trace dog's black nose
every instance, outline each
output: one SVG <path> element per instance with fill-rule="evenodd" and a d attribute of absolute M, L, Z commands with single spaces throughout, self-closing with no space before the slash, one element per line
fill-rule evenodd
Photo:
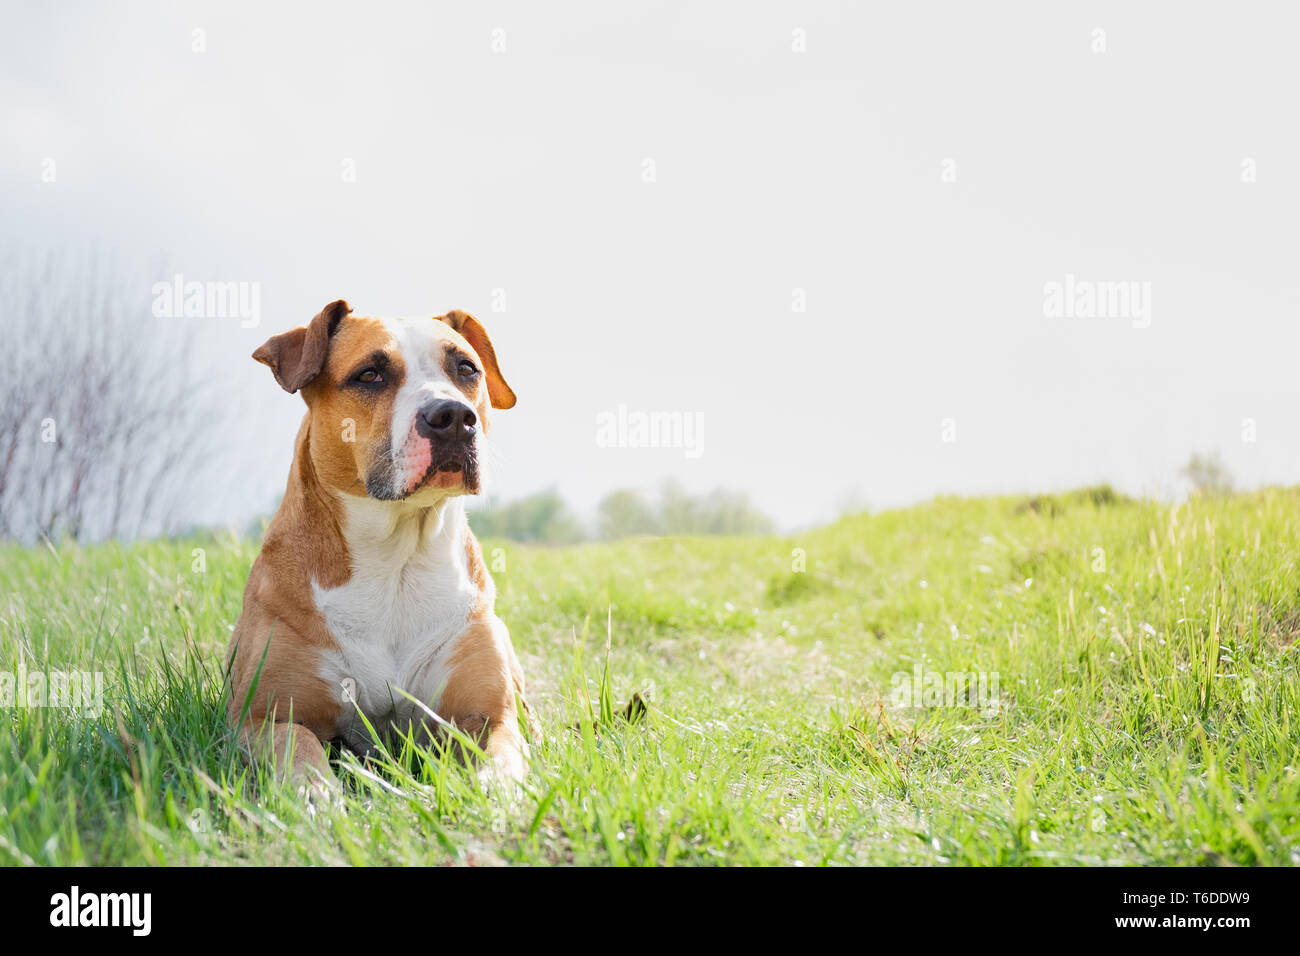
<path fill-rule="evenodd" d="M 447 439 L 468 438 L 474 436 L 477 420 L 474 410 L 464 403 L 450 399 L 446 399 L 433 402 L 421 410 L 420 417 L 428 433 L 434 438 Z"/>

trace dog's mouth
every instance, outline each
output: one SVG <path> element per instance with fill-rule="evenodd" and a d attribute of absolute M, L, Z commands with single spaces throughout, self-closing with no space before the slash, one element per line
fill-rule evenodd
<path fill-rule="evenodd" d="M 396 500 L 408 497 L 426 488 L 433 488 L 473 495 L 479 492 L 480 480 L 476 443 L 472 441 L 448 443 L 435 442 L 412 429 L 397 456 L 382 453 L 377 457 L 381 464 L 370 473 L 366 481 L 367 492 L 373 497 L 382 500 Z"/>
<path fill-rule="evenodd" d="M 424 487 L 451 489 L 462 487 L 467 493 L 474 494 L 478 489 L 478 474 L 476 456 L 471 448 L 465 452 L 449 455 L 431 463 L 423 475 L 419 477 L 408 489 L 409 494 Z"/>

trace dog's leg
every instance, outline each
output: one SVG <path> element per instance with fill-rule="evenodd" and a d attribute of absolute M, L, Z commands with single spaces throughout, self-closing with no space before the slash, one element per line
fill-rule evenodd
<path fill-rule="evenodd" d="M 517 697 L 518 704 L 522 709 L 526 731 L 526 739 L 524 745 L 525 755 L 527 752 L 527 742 L 540 743 L 542 739 L 542 733 L 540 723 L 529 704 L 525 694 L 525 681 L 522 669 L 512 644 L 509 647 L 509 661 L 511 678 L 513 690 Z"/>
<path fill-rule="evenodd" d="M 528 747 L 519 730 L 516 694 L 523 695 L 522 678 L 513 662 L 514 656 L 505 627 L 498 619 L 492 618 L 478 623 L 460 638 L 459 646 L 453 655 L 451 672 L 437 708 L 439 715 L 452 722 L 478 740 L 489 761 L 491 774 L 504 780 L 521 782 L 527 771 Z"/>
<path fill-rule="evenodd" d="M 528 745 L 519 732 L 515 706 L 500 706 L 501 693 L 484 690 L 484 706 L 497 705 L 496 714 L 491 716 L 481 710 L 476 710 L 468 695 L 452 694 L 452 706 L 448 706 L 446 693 L 439 707 L 440 715 L 477 744 L 486 755 L 488 763 L 480 769 L 489 776 L 516 783 L 524 779 L 527 769 Z M 463 748 L 458 749 L 464 757 Z"/>
<path fill-rule="evenodd" d="M 231 727 L 238 727 L 238 741 L 254 760 L 273 766 L 277 780 L 293 783 L 307 797 L 322 797 L 341 789 L 330 768 L 322 741 L 328 738 L 336 724 L 340 706 L 329 685 L 314 670 L 319 658 L 315 647 L 291 628 L 254 605 L 246 607 L 230 643 L 232 689 L 228 703 L 228 719 Z"/>
<path fill-rule="evenodd" d="M 288 722 L 256 721 L 251 719 L 245 723 L 240 739 L 252 758 L 272 766 L 276 780 L 293 784 L 301 795 L 310 800 L 328 798 L 340 790 L 340 784 L 330 768 L 323 744 L 313 732 L 301 724 Z"/>

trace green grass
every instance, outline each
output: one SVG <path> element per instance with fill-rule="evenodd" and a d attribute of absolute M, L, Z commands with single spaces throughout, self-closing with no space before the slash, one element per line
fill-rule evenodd
<path fill-rule="evenodd" d="M 349 782 L 344 805 L 312 811 L 241 758 L 223 725 L 221 658 L 258 542 L 223 538 L 60 549 L 0 546 L 0 669 L 104 671 L 106 707 L 98 718 L 63 709 L 11 708 L 0 713 L 0 862 L 31 864 L 382 864 L 429 863 L 730 864 L 1294 864 L 1300 861 L 1297 642 L 1300 632 L 1300 490 L 1284 489 L 1163 506 L 1090 493 L 1023 499 L 940 500 L 912 509 L 852 518 L 793 538 L 661 538 L 550 549 L 486 541 L 489 562 L 500 558 L 498 611 L 511 629 L 545 733 L 522 796 L 485 796 L 465 770 L 444 760 L 395 760 L 375 775 L 348 759 L 338 770 Z M 925 671 L 997 674 L 998 699 L 986 706 L 908 706 L 893 693 L 893 675 Z M 629 726 L 608 716 L 636 691 L 651 702 L 647 718 Z M 193 549 L 202 547 L 207 569 L 195 571 Z"/>

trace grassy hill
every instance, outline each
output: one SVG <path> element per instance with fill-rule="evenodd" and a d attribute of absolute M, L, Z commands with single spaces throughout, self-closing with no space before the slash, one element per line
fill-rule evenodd
<path fill-rule="evenodd" d="M 104 671 L 105 711 L 96 717 L 53 707 L 0 709 L 0 863 L 303 863 L 552 862 L 660 864 L 1294 864 L 1300 862 L 1299 748 L 1300 490 L 1285 489 L 1161 506 L 1095 493 L 1013 499 L 939 500 L 916 508 L 848 519 L 794 538 L 665 538 L 551 548 L 484 542 L 499 588 L 498 611 L 512 630 L 545 731 L 524 793 L 514 800 L 482 795 L 468 773 L 444 760 L 400 760 L 374 774 L 347 759 L 339 772 L 351 781 L 344 806 L 311 812 L 244 762 L 223 728 L 220 661 L 258 542 L 216 539 L 59 549 L 0 547 L 0 669 Z M 986 693 L 973 702 L 929 693 L 959 673 L 982 676 Z M 646 719 L 627 725 L 609 713 L 637 691 L 651 702 Z"/>

